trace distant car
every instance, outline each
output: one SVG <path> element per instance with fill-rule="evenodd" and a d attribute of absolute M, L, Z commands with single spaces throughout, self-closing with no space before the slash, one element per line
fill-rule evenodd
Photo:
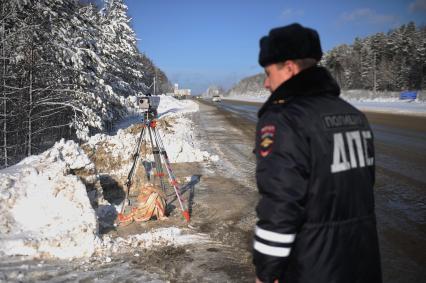
<path fill-rule="evenodd" d="M 221 97 L 219 95 L 215 95 L 212 97 L 212 101 L 215 102 L 221 102 Z"/>

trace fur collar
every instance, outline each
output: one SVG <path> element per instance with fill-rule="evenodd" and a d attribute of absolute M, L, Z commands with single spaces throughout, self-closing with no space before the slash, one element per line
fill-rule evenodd
<path fill-rule="evenodd" d="M 309 68 L 302 71 L 290 79 L 279 86 L 270 96 L 258 112 L 258 118 L 272 105 L 287 102 L 293 98 L 299 96 L 304 96 L 323 95 L 328 94 L 336 96 L 340 96 L 340 89 L 337 83 L 326 68 L 315 66 L 310 68 Z"/>

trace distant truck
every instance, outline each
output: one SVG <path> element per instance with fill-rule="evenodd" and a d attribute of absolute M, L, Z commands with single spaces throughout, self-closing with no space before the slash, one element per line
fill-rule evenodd
<path fill-rule="evenodd" d="M 220 95 L 216 95 L 216 94 L 212 96 L 212 101 L 215 102 L 221 102 L 221 100 L 222 100 Z"/>

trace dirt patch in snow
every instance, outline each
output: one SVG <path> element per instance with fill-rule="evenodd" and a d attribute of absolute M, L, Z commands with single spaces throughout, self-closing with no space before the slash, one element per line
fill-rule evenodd
<path fill-rule="evenodd" d="M 162 119 L 156 120 L 157 122 L 157 127 L 167 132 L 173 132 L 173 125 L 177 122 L 175 117 L 170 117 L 170 116 Z M 135 135 L 139 135 L 144 125 L 143 123 L 136 123 L 131 126 L 125 129 L 124 131 L 131 134 Z"/>
<path fill-rule="evenodd" d="M 95 165 L 99 173 L 100 172 L 112 172 L 116 170 L 121 168 L 125 162 L 128 162 L 128 160 L 123 160 L 123 156 L 112 156 L 111 153 L 110 144 L 107 142 L 101 142 L 96 145 L 96 148 L 91 147 L 87 144 L 82 145 L 82 148 L 89 158 Z"/>

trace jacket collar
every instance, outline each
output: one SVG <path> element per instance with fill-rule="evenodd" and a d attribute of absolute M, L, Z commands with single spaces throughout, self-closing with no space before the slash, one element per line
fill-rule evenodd
<path fill-rule="evenodd" d="M 282 84 L 273 92 L 258 112 L 258 117 L 260 117 L 271 105 L 284 103 L 296 96 L 321 95 L 330 94 L 338 97 L 340 93 L 340 89 L 337 83 L 331 75 L 324 67 L 315 66 L 304 70 Z"/>

